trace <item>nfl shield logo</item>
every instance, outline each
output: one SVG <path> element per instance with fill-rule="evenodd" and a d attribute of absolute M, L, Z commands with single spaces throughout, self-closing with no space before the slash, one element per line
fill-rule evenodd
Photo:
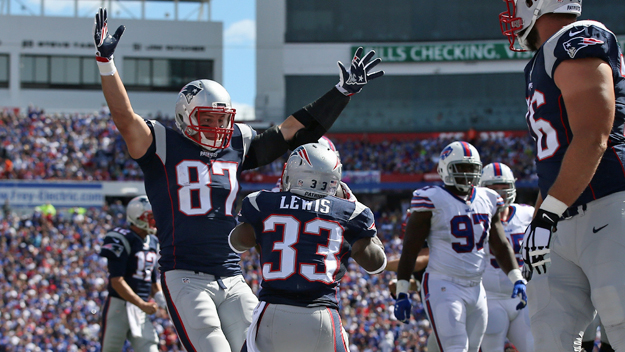
<path fill-rule="evenodd" d="M 184 284 L 188 284 L 190 283 L 190 279 L 188 278 L 182 278 L 182 283 Z"/>
<path fill-rule="evenodd" d="M 298 180 L 297 185 L 299 186 L 297 187 L 302 187 L 304 183 L 303 180 Z"/>

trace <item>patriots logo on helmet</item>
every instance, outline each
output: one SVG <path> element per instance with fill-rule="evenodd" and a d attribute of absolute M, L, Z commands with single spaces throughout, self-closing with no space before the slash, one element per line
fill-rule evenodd
<path fill-rule="evenodd" d="M 453 151 L 452 147 L 448 146 L 442 151 L 440 156 L 441 160 L 443 160 L 447 158 Z"/>
<path fill-rule="evenodd" d="M 582 49 L 588 46 L 593 45 L 602 44 L 605 42 L 599 39 L 591 38 L 579 37 L 575 37 L 563 43 L 564 48 L 567 52 L 570 57 L 574 58 L 577 52 Z"/>
<path fill-rule="evenodd" d="M 183 88 L 180 93 L 184 95 L 189 105 L 191 101 L 201 90 L 202 92 L 203 88 L 199 83 L 193 82 L 188 84 L 184 87 Z"/>

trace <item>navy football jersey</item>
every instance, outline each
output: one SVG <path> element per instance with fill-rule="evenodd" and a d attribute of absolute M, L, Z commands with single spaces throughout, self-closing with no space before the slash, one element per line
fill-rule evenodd
<path fill-rule="evenodd" d="M 354 202 L 331 196 L 316 200 L 305 200 L 289 192 L 278 192 L 260 191 L 248 195 L 243 201 L 239 219 L 254 226 L 257 244 L 261 247 L 262 288 L 259 293 L 259 299 L 268 303 L 285 304 L 304 307 L 325 306 L 338 309 L 338 295 L 339 283 L 345 272 L 347 263 L 351 253 L 351 245 L 361 238 L 374 237 L 377 232 L 371 210 L 360 202 Z"/>
<path fill-rule="evenodd" d="M 232 251 L 228 244 L 228 235 L 236 224 L 235 216 L 237 196 L 240 188 L 239 180 L 251 142 L 256 133 L 251 127 L 243 124 L 235 124 L 230 146 L 225 149 L 212 152 L 194 143 L 173 129 L 165 127 L 156 121 L 146 121 L 153 132 L 154 141 L 144 156 L 137 160 L 145 176 L 144 181 L 147 195 L 151 202 L 161 248 L 159 263 L 162 272 L 174 269 L 197 271 L 225 277 L 240 274 L 239 255 Z"/>
<path fill-rule="evenodd" d="M 545 42 L 525 68 L 526 84 L 526 98 L 528 106 L 527 120 L 529 131 L 536 143 L 536 161 L 540 192 L 544 198 L 558 175 L 563 157 L 573 137 L 569 124 L 566 108 L 560 91 L 554 81 L 554 72 L 560 63 L 566 60 L 594 57 L 602 59 L 612 68 L 616 101 L 616 113 L 607 149 L 591 182 L 573 205 L 577 206 L 616 192 L 625 190 L 625 139 L 624 135 L 625 113 L 625 67 L 621 51 L 616 36 L 597 21 L 578 21 L 563 28 Z"/>
<path fill-rule="evenodd" d="M 122 298 L 111 285 L 110 278 L 121 276 L 138 296 L 147 301 L 150 295 L 152 283 L 155 283 L 157 279 L 157 270 L 156 270 L 158 251 L 158 239 L 153 235 L 147 235 L 144 240 L 132 230 L 123 228 L 117 227 L 107 233 L 99 255 L 107 258 L 109 275 L 108 291 L 110 296 Z"/>

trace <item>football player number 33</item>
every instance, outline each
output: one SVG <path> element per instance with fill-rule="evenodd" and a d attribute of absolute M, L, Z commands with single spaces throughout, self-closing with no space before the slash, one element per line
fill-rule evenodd
<path fill-rule="evenodd" d="M 227 181 L 223 181 L 224 185 L 229 185 L 229 191 L 224 209 L 225 215 L 231 216 L 239 187 L 237 176 L 238 163 L 225 161 L 214 161 L 209 165 L 200 161 L 186 160 L 176 166 L 177 183 L 180 187 L 178 190 L 179 203 L 180 211 L 187 215 L 202 215 L 206 214 L 213 209 L 211 197 L 211 184 L 219 177 L 227 177 Z"/>
<path fill-rule="evenodd" d="M 268 263 L 264 264 L 262 269 L 263 279 L 267 281 L 274 280 L 283 280 L 294 274 L 297 270 L 300 275 L 309 280 L 331 284 L 335 273 L 339 268 L 339 262 L 337 256 L 340 251 L 343 233 L 343 229 L 338 223 L 318 218 L 308 221 L 303 224 L 297 219 L 291 216 L 281 215 L 272 215 L 263 222 L 264 232 L 274 232 L 282 226 L 283 241 L 274 243 L 273 250 L 280 253 L 279 263 L 272 264 Z M 300 236 L 306 235 L 319 236 L 316 254 L 323 257 L 325 270 L 318 271 L 317 264 L 300 262 L 298 269 L 296 265 L 297 250 L 292 247 L 297 244 Z M 303 234 L 299 236 L 302 224 L 303 228 Z"/>

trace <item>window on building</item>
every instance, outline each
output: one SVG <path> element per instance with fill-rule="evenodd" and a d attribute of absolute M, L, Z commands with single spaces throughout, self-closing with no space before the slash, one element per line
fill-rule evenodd
<path fill-rule="evenodd" d="M 9 75 L 9 55 L 7 54 L 0 54 L 0 88 L 4 88 L 8 87 Z"/>
<path fill-rule="evenodd" d="M 507 7 L 500 1 L 469 1 L 463 0 L 429 1 L 399 0 L 389 1 L 367 0 L 318 0 L 312 1 L 286 0 L 286 25 L 285 42 L 352 42 L 356 43 L 379 42 L 411 42 L 456 41 L 482 39 L 506 40 L 501 33 L 498 16 Z M 625 11 L 625 0 L 603 0 L 585 4 L 581 19 L 594 19 L 602 22 L 614 33 L 625 34 L 625 23 L 622 19 L 622 15 Z"/>
<path fill-rule="evenodd" d="M 385 132 L 467 131 L 470 127 L 482 131 L 495 130 L 518 130 L 526 128 L 525 116 L 527 108 L 524 98 L 525 81 L 523 73 L 480 73 L 474 74 L 395 76 L 390 75 L 376 81 L 358 94 L 357 98 L 352 100 L 332 127 L 331 132 L 364 132 L 373 130 Z M 295 111 L 309 100 L 310 96 L 321 95 L 336 80 L 335 76 L 286 76 L 286 111 Z"/>
<path fill-rule="evenodd" d="M 200 79 L 213 79 L 213 60 L 207 60 L 160 59 L 139 58 L 124 58 L 124 67 L 123 80 L 128 90 L 151 91 L 178 91 L 187 83 L 193 80 Z"/>
<path fill-rule="evenodd" d="M 36 55 L 22 55 L 20 59 L 20 75 L 22 88 L 92 89 L 97 90 L 101 89 L 100 77 L 96 62 L 92 57 Z M 200 78 L 213 79 L 213 60 L 156 59 L 146 58 L 124 58 L 122 78 L 126 87 L 129 91 L 179 91 L 185 83 Z M 8 55 L 0 55 L 0 87 L 8 85 Z"/>
<path fill-rule="evenodd" d="M 99 74 L 96 63 L 92 56 L 87 57 L 69 56 L 31 55 L 22 55 L 20 59 L 20 76 L 22 88 L 43 88 L 80 89 L 100 89 L 100 83 Z"/>

